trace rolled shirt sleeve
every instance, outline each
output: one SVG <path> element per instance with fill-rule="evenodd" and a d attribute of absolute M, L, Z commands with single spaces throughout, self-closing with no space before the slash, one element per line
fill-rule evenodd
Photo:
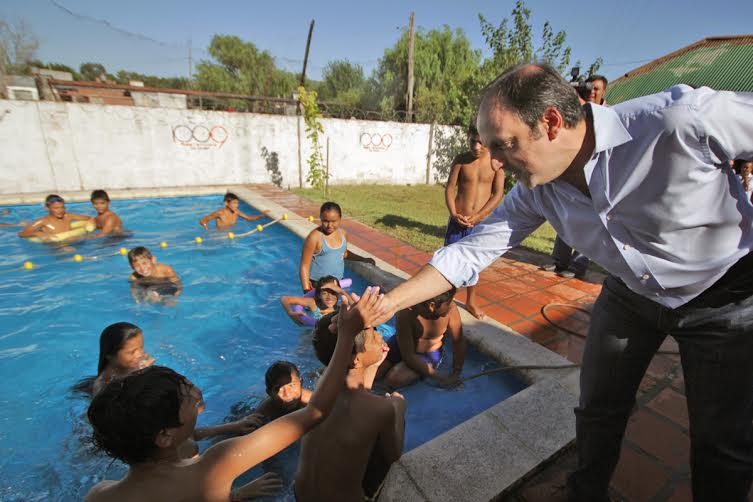
<path fill-rule="evenodd" d="M 505 198 L 502 203 L 483 223 L 476 226 L 471 234 L 457 242 L 437 250 L 429 263 L 457 288 L 475 285 L 478 281 L 479 273 L 507 251 L 521 243 L 524 239 L 544 222 L 545 218 L 539 209 L 533 192 L 518 183 Z"/>
<path fill-rule="evenodd" d="M 704 134 L 709 156 L 709 161 L 713 164 L 721 164 L 726 161 L 740 159 L 753 160 L 753 93 L 721 91 L 714 91 L 704 88 L 707 93 L 701 93 L 699 97 L 698 108 L 704 129 Z"/>

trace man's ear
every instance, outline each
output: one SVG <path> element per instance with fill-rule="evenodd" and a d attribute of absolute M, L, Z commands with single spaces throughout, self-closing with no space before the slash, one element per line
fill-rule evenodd
<path fill-rule="evenodd" d="M 157 259 L 156 256 L 152 256 L 151 259 L 152 264 L 156 264 L 157 263 Z"/>
<path fill-rule="evenodd" d="M 155 438 L 154 442 L 157 447 L 162 449 L 172 447 L 174 439 L 172 432 L 168 429 L 164 429 L 159 432 Z"/>
<path fill-rule="evenodd" d="M 542 120 L 549 140 L 551 141 L 556 139 L 564 127 L 564 120 L 559 110 L 553 107 L 550 107 L 545 110 Z"/>

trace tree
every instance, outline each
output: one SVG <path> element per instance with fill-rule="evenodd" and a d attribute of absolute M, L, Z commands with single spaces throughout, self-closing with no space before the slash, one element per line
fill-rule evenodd
<path fill-rule="evenodd" d="M 274 60 L 268 51 L 260 51 L 252 42 L 245 42 L 237 36 L 223 35 L 215 35 L 212 39 L 208 51 L 214 61 L 203 60 L 196 66 L 198 87 L 202 90 L 250 95 L 283 97 L 291 95 L 296 85 L 294 74 L 278 69 L 275 65 Z"/>
<path fill-rule="evenodd" d="M 470 42 L 462 30 L 452 31 L 447 25 L 441 30 L 431 30 L 426 32 L 420 27 L 416 32 L 414 38 L 414 112 L 417 121 L 430 121 L 435 120 L 446 123 L 464 123 L 467 119 L 470 104 L 469 97 L 465 90 L 467 80 L 471 78 L 478 68 L 481 56 L 480 51 L 472 49 Z M 377 105 L 382 111 L 397 110 L 406 110 L 406 105 L 408 33 L 406 28 L 394 47 L 386 49 L 377 69 L 371 85 L 378 90 Z"/>
<path fill-rule="evenodd" d="M 87 63 L 82 63 L 79 68 L 79 71 L 83 80 L 88 81 L 95 81 L 99 78 L 107 77 L 107 72 L 104 66 L 99 63 L 95 63 L 89 62 Z"/>
<path fill-rule="evenodd" d="M 366 81 L 364 77 L 363 68 L 359 65 L 351 63 L 346 60 L 336 60 L 328 63 L 323 70 L 323 80 L 318 87 L 318 93 L 321 99 L 327 101 L 334 101 L 341 104 L 352 107 L 358 106 L 362 99 L 366 86 Z"/>
<path fill-rule="evenodd" d="M 28 73 L 28 62 L 32 60 L 40 43 L 28 24 L 23 18 L 14 25 L 0 18 L 0 76 L 5 74 L 14 72 L 23 73 Z"/>
<path fill-rule="evenodd" d="M 120 84 L 128 84 L 132 81 L 139 81 L 143 82 L 145 86 L 149 87 L 179 89 L 189 89 L 189 84 L 188 79 L 184 77 L 161 77 L 122 70 L 116 72 L 115 81 Z"/>

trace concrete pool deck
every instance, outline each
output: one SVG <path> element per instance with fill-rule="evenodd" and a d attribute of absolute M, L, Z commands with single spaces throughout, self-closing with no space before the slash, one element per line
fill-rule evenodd
<path fill-rule="evenodd" d="M 578 391 L 577 370 L 521 371 L 517 374 L 531 386 L 407 454 L 393 468 L 380 500 L 502 500 L 518 502 L 551 501 L 556 487 L 563 483 L 564 473 L 575 465 L 573 446 L 568 446 L 574 438 L 574 408 Z M 564 279 L 537 269 L 546 257 L 511 252 L 512 258 L 501 258 L 480 275 L 479 293 L 491 322 L 479 322 L 463 311 L 467 337 L 480 349 L 506 365 L 519 364 L 560 365 L 580 361 L 584 340 L 553 327 L 541 316 L 541 308 L 549 303 L 572 304 L 589 310 L 601 285 L 572 279 Z M 688 464 L 688 428 L 682 377 L 677 356 L 656 355 L 639 390 L 638 408 L 629 423 L 621 459 L 611 485 L 614 500 L 670 500 L 675 502 L 690 500 Z M 318 204 L 271 186 L 234 186 L 223 186 L 119 190 L 108 191 L 113 199 L 220 194 L 230 189 L 259 209 L 272 209 L 277 217 L 286 211 L 292 218 L 283 224 L 304 237 L 314 225 L 304 218 L 318 213 Z M 363 266 L 358 272 L 376 282 L 389 283 L 414 273 L 432 256 L 347 217 L 344 223 L 355 251 L 373 255 L 382 269 L 390 274 L 374 273 L 373 267 Z M 548 317 L 561 326 L 584 335 L 588 326 L 588 315 L 565 306 L 548 308 Z M 46 194 L 0 195 L 0 204 L 40 204 Z M 60 193 L 69 201 L 88 201 L 90 191 Z M 597 274 L 587 279 L 600 282 Z M 667 342 L 664 350 L 677 347 Z"/>

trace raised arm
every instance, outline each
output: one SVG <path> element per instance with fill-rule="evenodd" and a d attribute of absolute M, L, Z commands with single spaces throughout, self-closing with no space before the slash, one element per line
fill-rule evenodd
<path fill-rule="evenodd" d="M 343 386 L 344 378 L 352 358 L 353 339 L 370 322 L 379 310 L 382 299 L 377 288 L 367 289 L 360 300 L 352 306 L 342 309 L 338 317 L 337 331 L 338 335 L 334 353 L 306 407 L 277 419 L 246 436 L 222 441 L 207 450 L 200 461 L 211 483 L 219 489 L 229 488 L 233 480 L 244 472 L 290 445 L 315 426 L 323 421 L 331 411 Z"/>
<path fill-rule="evenodd" d="M 504 169 L 500 168 L 496 170 L 493 180 L 490 197 L 481 209 L 475 214 L 470 216 L 468 220 L 471 225 L 475 225 L 489 217 L 494 210 L 500 203 L 504 195 L 504 188 L 505 174 Z"/>
<path fill-rule="evenodd" d="M 303 245 L 299 268 L 299 273 L 301 284 L 303 291 L 308 291 L 313 289 L 310 280 L 310 270 L 313 257 L 317 244 L 318 232 L 314 229 L 307 237 Z"/>
<path fill-rule="evenodd" d="M 316 309 L 316 301 L 313 297 L 293 296 L 282 296 L 280 301 L 286 313 L 292 320 L 298 324 L 302 324 L 300 317 L 304 314 L 301 312 L 295 312 L 292 308 L 293 305 L 299 305 L 308 308 L 312 310 Z"/>

